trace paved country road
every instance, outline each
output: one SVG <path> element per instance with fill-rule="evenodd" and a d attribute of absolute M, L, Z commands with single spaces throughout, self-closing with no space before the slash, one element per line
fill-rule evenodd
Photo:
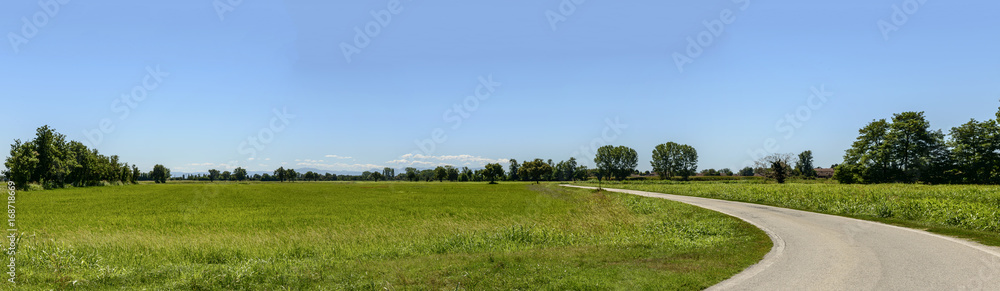
<path fill-rule="evenodd" d="M 604 190 L 677 201 L 724 213 L 744 220 L 765 231 L 772 239 L 774 246 L 762 261 L 714 287 L 709 290 L 1000 290 L 1000 249 L 960 239 L 943 236 L 923 231 L 843 217 L 747 203 L 640 191 L 604 188 Z M 592 187 L 562 186 L 597 189 Z"/>

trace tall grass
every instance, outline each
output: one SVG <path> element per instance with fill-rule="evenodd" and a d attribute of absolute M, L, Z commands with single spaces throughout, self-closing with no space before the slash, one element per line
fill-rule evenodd
<path fill-rule="evenodd" d="M 200 183 L 63 189 L 21 193 L 19 219 L 23 234 L 19 263 L 20 289 L 94 289 L 123 288 L 219 290 L 331 289 L 699 289 L 713 285 L 759 260 L 770 248 L 770 241 L 762 232 L 739 220 L 698 208 L 664 200 L 611 193 L 563 189 L 552 185 L 463 183 Z"/>
<path fill-rule="evenodd" d="M 781 184 L 749 182 L 699 182 L 689 183 L 667 182 L 628 182 L 605 184 L 611 187 L 748 202 L 840 215 L 892 222 L 910 223 L 919 226 L 937 226 L 992 233 L 1000 233 L 1000 187 L 979 185 L 926 185 L 904 184 L 852 185 L 821 183 L 793 183 Z"/>

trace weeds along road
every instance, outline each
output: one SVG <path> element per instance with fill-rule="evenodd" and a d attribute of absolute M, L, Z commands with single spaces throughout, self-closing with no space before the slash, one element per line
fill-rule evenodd
<path fill-rule="evenodd" d="M 762 261 L 731 278 L 714 286 L 709 290 L 1000 290 L 1000 248 L 986 246 L 976 243 L 917 230 L 831 215 L 739 202 L 629 190 L 604 189 L 610 191 L 673 200 L 724 213 L 744 220 L 767 232 L 775 245 Z M 563 185 L 569 187 L 595 189 L 597 188 Z"/>

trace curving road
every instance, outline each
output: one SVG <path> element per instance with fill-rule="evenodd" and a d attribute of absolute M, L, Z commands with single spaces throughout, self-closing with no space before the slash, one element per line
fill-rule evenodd
<path fill-rule="evenodd" d="M 977 243 L 916 230 L 861 220 L 769 206 L 704 198 L 605 188 L 609 191 L 673 200 L 720 212 L 745 220 L 766 232 L 774 243 L 772 250 L 759 262 L 733 277 L 714 286 L 709 290 L 1000 290 L 1000 248 L 985 246 Z M 596 189 L 592 187 L 563 185 L 569 187 Z"/>

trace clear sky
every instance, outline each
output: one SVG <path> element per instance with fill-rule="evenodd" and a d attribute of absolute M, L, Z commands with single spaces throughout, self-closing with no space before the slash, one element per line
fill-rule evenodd
<path fill-rule="evenodd" d="M 754 152 L 773 150 L 785 154 L 813 150 L 818 167 L 838 163 L 865 123 L 903 111 L 925 111 L 934 128 L 947 130 L 971 119 L 992 119 L 1000 104 L 999 1 L 850 0 L 846 1 L 597 1 L 591 0 L 403 1 L 82 1 L 6 1 L 0 5 L 0 28 L 6 42 L 0 44 L 0 142 L 31 139 L 36 128 L 46 123 L 65 135 L 148 170 L 158 163 L 182 173 L 242 166 L 250 170 L 273 170 L 279 166 L 344 171 L 450 164 L 475 167 L 494 160 L 543 158 L 558 161 L 574 156 L 592 166 L 592 145 L 626 145 L 639 151 L 639 170 L 648 170 L 653 146 L 671 141 L 694 146 L 700 155 L 699 168 L 742 168 Z"/>

